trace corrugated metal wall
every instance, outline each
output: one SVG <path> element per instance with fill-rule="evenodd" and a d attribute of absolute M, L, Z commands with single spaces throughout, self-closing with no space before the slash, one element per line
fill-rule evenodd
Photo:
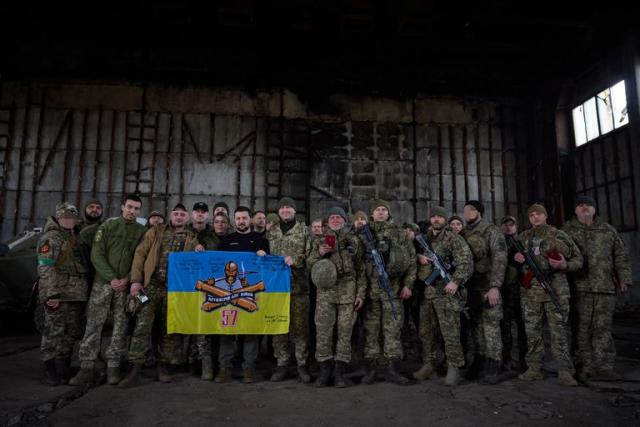
<path fill-rule="evenodd" d="M 205 96 L 197 90 L 155 87 L 150 95 L 147 88 L 87 86 L 68 88 L 40 83 L 4 83 L 0 102 L 1 185 L 0 190 L 0 236 L 3 241 L 32 224 L 41 226 L 56 204 L 65 199 L 80 205 L 96 197 L 105 203 L 108 216 L 118 215 L 121 195 L 134 191 L 143 195 L 143 211 L 166 210 L 179 200 L 188 205 L 200 200 L 211 203 L 223 199 L 233 208 L 241 203 L 256 209 L 272 209 L 279 197 L 289 195 L 297 200 L 299 213 L 308 218 L 320 216 L 330 204 L 339 203 L 353 210 L 368 209 L 368 201 L 377 197 L 391 200 L 397 221 L 426 219 L 428 207 L 439 204 L 459 213 L 466 199 L 479 198 L 486 203 L 488 217 L 495 220 L 507 213 L 515 214 L 530 201 L 523 199 L 528 182 L 521 172 L 527 139 L 527 122 L 516 103 L 486 101 L 414 99 L 400 102 L 377 99 L 348 100 L 344 115 L 311 114 L 286 91 L 270 94 L 223 96 L 194 104 L 193 99 Z"/>

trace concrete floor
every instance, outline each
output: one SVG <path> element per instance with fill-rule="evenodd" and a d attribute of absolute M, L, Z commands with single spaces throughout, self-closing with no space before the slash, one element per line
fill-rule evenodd
<path fill-rule="evenodd" d="M 257 425 L 264 426 L 333 425 L 376 426 L 411 425 L 464 426 L 468 425 L 621 426 L 640 426 L 640 330 L 635 319 L 616 320 L 615 335 L 619 355 L 617 369 L 624 377 L 624 381 L 609 383 L 600 382 L 569 389 L 558 385 L 554 373 L 549 371 L 546 380 L 531 384 L 522 383 L 512 376 L 495 387 L 466 382 L 455 388 L 444 387 L 439 379 L 402 387 L 381 382 L 371 386 L 358 385 L 345 389 L 317 389 L 291 380 L 280 383 L 261 382 L 246 386 L 238 382 L 222 385 L 202 381 L 185 373 L 176 374 L 174 383 L 160 384 L 147 377 L 139 388 L 124 390 L 105 385 L 87 390 L 70 386 L 48 387 L 40 383 L 41 371 L 37 336 L 0 337 L 0 425 L 144 426 L 209 425 Z M 261 364 L 258 371 L 268 375 L 271 364 Z M 402 367 L 407 371 L 414 369 L 417 363 L 406 362 Z"/>

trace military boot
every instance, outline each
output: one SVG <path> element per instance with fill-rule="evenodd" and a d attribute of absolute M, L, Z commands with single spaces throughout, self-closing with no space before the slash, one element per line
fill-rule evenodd
<path fill-rule="evenodd" d="M 457 386 L 459 383 L 460 378 L 459 371 L 458 367 L 456 367 L 452 365 L 448 365 L 447 373 L 444 381 L 443 384 L 447 386 Z"/>
<path fill-rule="evenodd" d="M 118 388 L 129 388 L 137 386 L 140 384 L 140 380 L 142 368 L 142 363 L 134 363 L 125 378 L 121 380 L 118 384 Z"/>
<path fill-rule="evenodd" d="M 157 370 L 157 380 L 162 383 L 168 383 L 172 381 L 172 377 L 170 373 L 169 374 L 168 365 L 165 363 L 158 363 Z"/>
<path fill-rule="evenodd" d="M 231 368 L 227 367 L 228 368 L 220 368 L 220 369 L 214 380 L 217 383 L 226 383 L 231 381 L 232 377 L 232 375 Z"/>
<path fill-rule="evenodd" d="M 435 373 L 434 367 L 432 362 L 428 361 L 418 370 L 412 373 L 413 378 L 420 381 L 430 379 Z"/>
<path fill-rule="evenodd" d="M 70 357 L 64 357 L 60 358 L 55 358 L 55 367 L 58 378 L 61 384 L 68 384 L 70 377 Z"/>
<path fill-rule="evenodd" d="M 305 365 L 302 365 L 297 367 L 298 376 L 300 381 L 303 383 L 307 384 L 311 382 L 311 377 L 307 368 Z"/>
<path fill-rule="evenodd" d="M 530 366 L 526 371 L 518 376 L 518 380 L 530 382 L 544 379 L 544 373 L 543 373 L 541 368 Z"/>
<path fill-rule="evenodd" d="M 389 361 L 388 366 L 385 372 L 384 376 L 386 381 L 392 382 L 399 385 L 405 385 L 409 383 L 409 379 L 400 374 L 397 369 L 398 363 L 397 361 Z"/>
<path fill-rule="evenodd" d="M 203 357 L 202 362 L 201 379 L 207 381 L 211 381 L 213 378 L 213 362 L 210 356 L 208 357 Z"/>
<path fill-rule="evenodd" d="M 376 361 L 370 359 L 365 361 L 365 374 L 362 379 L 360 383 L 367 385 L 375 383 L 377 373 L 376 366 Z"/>
<path fill-rule="evenodd" d="M 583 382 L 583 383 L 588 381 L 591 377 L 591 372 L 589 368 L 582 367 L 578 364 L 576 367 L 576 372 L 575 377 L 578 381 Z"/>
<path fill-rule="evenodd" d="M 107 384 L 110 385 L 118 385 L 122 379 L 121 376 L 121 370 L 119 366 L 114 367 L 112 366 L 108 366 L 107 369 Z"/>
<path fill-rule="evenodd" d="M 275 382 L 279 382 L 284 381 L 287 377 L 288 373 L 288 369 L 287 366 L 278 366 L 275 371 L 270 378 L 270 381 Z"/>
<path fill-rule="evenodd" d="M 349 378 L 346 377 L 346 363 L 342 361 L 336 361 L 334 373 L 334 386 L 338 388 L 343 388 L 348 387 L 353 385 Z"/>
<path fill-rule="evenodd" d="M 57 373 L 56 368 L 56 363 L 55 359 L 50 359 L 44 362 L 44 374 L 43 381 L 46 385 L 55 386 L 60 385 L 60 380 Z"/>
<path fill-rule="evenodd" d="M 482 369 L 485 363 L 485 356 L 475 353 L 474 356 L 473 361 L 471 365 L 467 370 L 465 377 L 469 380 L 474 380 L 478 378 L 482 373 Z"/>
<path fill-rule="evenodd" d="M 567 371 L 560 370 L 558 373 L 558 379 L 560 384 L 564 386 L 573 387 L 577 386 L 578 384 L 576 380 L 574 378 L 571 372 Z"/>
<path fill-rule="evenodd" d="M 92 385 L 94 382 L 94 368 L 86 368 L 82 367 L 74 377 L 69 381 L 69 385 L 79 386 L 80 385 Z"/>
<path fill-rule="evenodd" d="M 331 375 L 331 359 L 326 361 L 320 362 L 320 373 L 318 377 L 314 383 L 314 387 L 325 387 L 329 384 L 329 380 Z"/>
<path fill-rule="evenodd" d="M 255 368 L 251 367 L 243 369 L 243 378 L 242 382 L 246 384 L 249 384 L 255 382 Z"/>
<path fill-rule="evenodd" d="M 499 377 L 500 361 L 486 357 L 485 361 L 484 376 L 480 379 L 479 383 L 486 385 L 496 385 L 499 381 Z"/>

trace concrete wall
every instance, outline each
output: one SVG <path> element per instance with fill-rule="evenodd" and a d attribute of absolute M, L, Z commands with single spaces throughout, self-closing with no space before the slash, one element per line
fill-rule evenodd
<path fill-rule="evenodd" d="M 233 208 L 241 203 L 256 209 L 273 209 L 278 198 L 286 194 L 297 199 L 298 211 L 308 219 L 322 215 L 328 206 L 338 203 L 352 210 L 367 209 L 371 198 L 390 199 L 396 221 L 425 219 L 429 206 L 442 204 L 452 211 L 460 211 L 466 198 L 480 198 L 487 205 L 487 215 L 493 219 L 517 212 L 530 201 L 525 199 L 527 180 L 519 171 L 524 161 L 519 148 L 527 145 L 527 123 L 520 107 L 511 100 L 454 99 L 420 97 L 401 99 L 331 95 L 320 105 L 302 101 L 287 89 L 249 93 L 235 89 L 89 82 L 57 83 L 4 81 L 0 90 L 0 121 L 0 141 L 5 147 L 3 191 L 0 195 L 0 240 L 4 240 L 32 224 L 42 225 L 59 201 L 66 200 L 82 205 L 94 196 L 106 203 L 107 215 L 118 215 L 121 194 L 139 191 L 143 196 L 143 211 L 166 210 L 179 200 L 184 203 L 225 201 Z"/>

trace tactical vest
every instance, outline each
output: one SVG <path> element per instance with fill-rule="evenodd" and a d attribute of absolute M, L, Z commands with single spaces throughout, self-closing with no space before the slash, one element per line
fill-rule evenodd
<path fill-rule="evenodd" d="M 488 234 L 491 226 L 492 225 L 486 222 L 482 222 L 471 230 L 465 230 L 464 237 L 472 252 L 474 264 L 474 271 L 478 273 L 486 273 L 490 271 L 492 265 L 491 254 L 491 250 L 489 246 Z"/>

